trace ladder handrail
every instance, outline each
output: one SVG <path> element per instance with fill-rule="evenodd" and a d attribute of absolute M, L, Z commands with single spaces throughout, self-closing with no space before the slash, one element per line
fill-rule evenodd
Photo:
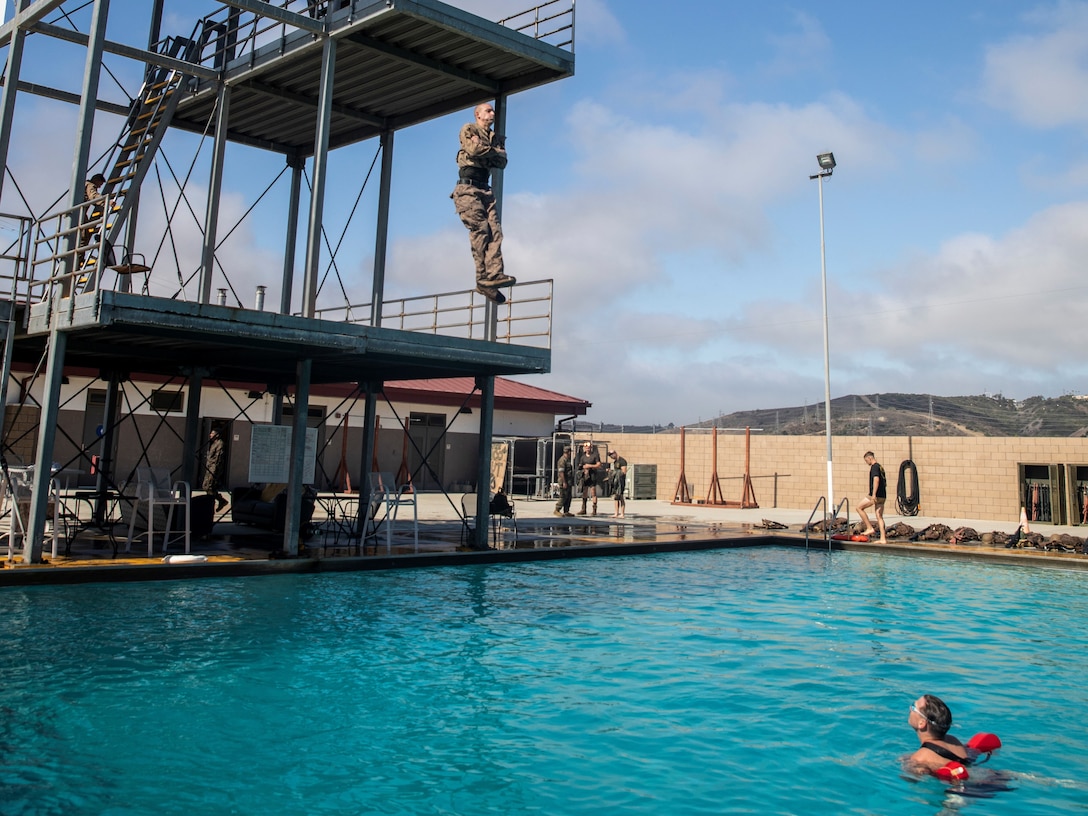
<path fill-rule="evenodd" d="M 822 504 L 824 508 L 824 518 L 825 522 L 824 535 L 830 553 L 831 548 L 830 539 L 830 526 L 828 522 L 827 498 L 824 496 L 820 496 L 815 505 L 804 527 L 805 531 L 805 537 L 806 551 L 809 547 L 809 537 L 811 530 L 812 521 Z"/>
<path fill-rule="evenodd" d="M 835 508 L 833 513 L 828 514 L 827 505 L 827 498 L 824 496 L 820 496 L 815 505 L 804 527 L 805 531 L 806 551 L 809 545 L 809 535 L 811 528 L 812 521 L 821 505 L 824 505 L 824 519 L 825 523 L 824 536 L 830 553 L 831 548 L 831 522 L 839 517 L 839 513 L 845 505 L 846 509 L 845 519 L 848 527 L 850 514 L 848 497 L 844 497 Z"/>

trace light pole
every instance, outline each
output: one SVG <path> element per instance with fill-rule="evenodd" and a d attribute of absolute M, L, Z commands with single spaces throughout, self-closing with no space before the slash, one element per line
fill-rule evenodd
<path fill-rule="evenodd" d="M 836 509 L 834 504 L 830 381 L 829 348 L 826 261 L 824 233 L 823 180 L 831 176 L 836 165 L 833 153 L 829 152 L 816 155 L 821 172 L 810 176 L 810 180 L 817 180 L 819 191 L 821 274 L 822 291 L 825 391 L 826 458 L 827 462 L 827 504 L 825 510 L 825 516 L 833 514 Z"/>

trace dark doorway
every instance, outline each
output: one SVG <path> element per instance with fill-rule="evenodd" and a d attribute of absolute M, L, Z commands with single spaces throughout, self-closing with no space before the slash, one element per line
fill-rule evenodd
<path fill-rule="evenodd" d="M 412 412 L 409 417 L 409 433 L 412 444 L 409 444 L 408 461 L 414 484 L 417 490 L 440 490 L 444 467 L 446 416 L 442 414 L 432 414 Z M 427 466 L 423 466 L 423 456 L 427 456 Z"/>

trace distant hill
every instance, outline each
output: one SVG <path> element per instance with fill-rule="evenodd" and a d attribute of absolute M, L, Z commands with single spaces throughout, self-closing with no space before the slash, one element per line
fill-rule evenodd
<path fill-rule="evenodd" d="M 941 397 L 928 395 L 889 393 L 870 395 L 850 395 L 832 399 L 832 433 L 836 435 L 927 436 L 1083 437 L 1088 435 L 1088 399 L 1071 396 L 1053 398 L 1033 397 L 1020 401 L 994 396 Z M 741 411 L 690 424 L 686 427 L 759 428 L 764 433 L 787 435 L 816 435 L 825 433 L 823 401 L 805 406 Z M 578 429 L 599 432 L 667 432 L 680 426 L 626 426 L 579 422 Z"/>

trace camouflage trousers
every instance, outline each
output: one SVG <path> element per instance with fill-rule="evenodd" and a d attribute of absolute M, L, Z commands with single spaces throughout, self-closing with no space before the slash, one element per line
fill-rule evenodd
<path fill-rule="evenodd" d="M 504 276 L 504 267 L 501 248 L 502 236 L 494 195 L 490 189 L 460 182 L 455 188 L 452 196 L 456 210 L 462 222 L 469 231 L 471 249 L 476 269 L 477 283 L 485 283 Z"/>

